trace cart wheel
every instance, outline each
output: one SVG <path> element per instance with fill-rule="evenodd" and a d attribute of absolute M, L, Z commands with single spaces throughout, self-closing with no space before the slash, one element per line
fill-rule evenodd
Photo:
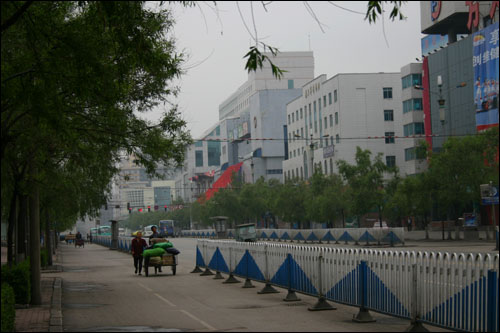
<path fill-rule="evenodd" d="M 174 277 L 176 274 L 176 266 L 174 266 L 176 265 L 172 266 L 172 270 Z"/>

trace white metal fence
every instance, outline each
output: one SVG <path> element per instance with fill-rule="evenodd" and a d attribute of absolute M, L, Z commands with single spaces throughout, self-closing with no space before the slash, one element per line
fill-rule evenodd
<path fill-rule="evenodd" d="M 498 288 L 499 254 L 477 254 L 374 250 L 362 249 L 331 248 L 273 243 L 249 243 L 229 241 L 198 240 L 196 266 L 215 270 L 293 290 L 302 293 L 319 297 L 323 296 L 332 301 L 360 307 L 403 318 L 407 318 L 451 329 L 469 331 L 498 331 Z"/>
<path fill-rule="evenodd" d="M 338 243 L 343 241 L 346 245 L 348 242 L 368 244 L 370 243 L 387 244 L 396 244 L 400 243 L 404 245 L 405 241 L 405 232 L 404 228 L 333 228 L 329 229 L 256 229 L 257 239 L 263 240 L 317 242 L 333 242 Z M 211 229 L 203 230 L 182 230 L 181 235 L 185 237 L 208 238 L 217 238 L 217 234 L 215 230 Z M 234 238 L 235 234 L 234 229 L 227 229 L 226 234 L 227 238 Z"/>

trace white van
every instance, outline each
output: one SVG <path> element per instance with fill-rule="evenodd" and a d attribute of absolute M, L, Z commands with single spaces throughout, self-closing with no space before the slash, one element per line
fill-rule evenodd
<path fill-rule="evenodd" d="M 149 225 L 144 228 L 143 237 L 148 237 L 152 235 L 153 233 L 151 229 L 152 227 L 156 227 L 158 231 L 158 226 L 156 225 Z"/>

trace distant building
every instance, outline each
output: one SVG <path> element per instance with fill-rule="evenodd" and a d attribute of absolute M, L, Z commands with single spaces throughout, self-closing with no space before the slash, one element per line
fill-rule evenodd
<path fill-rule="evenodd" d="M 356 146 L 372 151 L 372 157 L 381 152 L 386 165 L 402 167 L 404 162 L 402 146 L 404 139 L 396 138 L 402 136 L 401 88 L 400 73 L 359 73 L 355 74 L 339 74 L 328 80 L 323 74 L 303 86 L 301 95 L 287 104 L 287 136 L 288 155 L 283 164 L 284 180 L 297 178 L 304 179 L 310 178 L 315 168 L 325 174 L 338 173 L 336 161 L 341 159 L 353 164 L 355 160 Z"/>

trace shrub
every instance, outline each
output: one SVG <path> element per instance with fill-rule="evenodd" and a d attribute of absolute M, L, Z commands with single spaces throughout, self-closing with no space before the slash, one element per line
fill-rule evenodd
<path fill-rule="evenodd" d="M 13 332 L 15 327 L 15 297 L 13 288 L 8 284 L 2 282 L 1 287 L 1 332 Z M 3 272 L 5 266 L 1 268 Z"/>
<path fill-rule="evenodd" d="M 15 297 L 15 304 L 29 304 L 31 299 L 30 265 L 29 258 L 18 264 L 11 267 L 7 265 L 2 266 L 1 273 L 1 281 L 9 284 L 13 288 Z"/>

